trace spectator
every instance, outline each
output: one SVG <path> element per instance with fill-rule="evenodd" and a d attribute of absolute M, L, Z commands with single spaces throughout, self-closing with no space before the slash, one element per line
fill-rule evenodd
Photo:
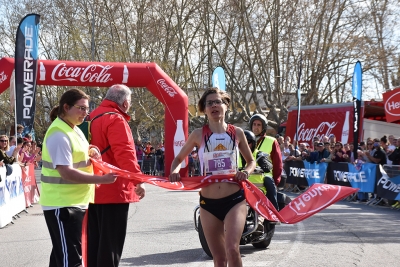
<path fill-rule="evenodd" d="M 389 144 L 386 135 L 384 135 L 380 140 L 380 146 L 385 154 L 386 154 L 386 164 L 388 165 L 392 165 L 392 161 L 388 159 L 388 155 L 390 155 L 393 151 L 395 149 L 389 149 Z M 393 143 L 393 140 L 392 141 Z"/>
<path fill-rule="evenodd" d="M 26 133 L 24 137 L 25 139 L 26 137 L 26 141 L 30 141 L 31 143 L 32 139 L 32 135 L 28 133 Z"/>
<path fill-rule="evenodd" d="M 284 137 L 278 134 L 277 139 L 281 153 L 283 152 L 284 148 L 284 141 L 285 143 Z"/>
<path fill-rule="evenodd" d="M 329 142 L 329 137 L 325 135 L 324 135 L 321 140 L 321 142 L 325 143 L 328 142 Z"/>
<path fill-rule="evenodd" d="M 336 138 L 334 134 L 330 134 L 329 137 L 329 142 L 332 144 L 336 144 Z"/>
<path fill-rule="evenodd" d="M 24 129 L 24 126 L 20 124 L 17 124 L 17 138 L 20 137 L 22 138 L 22 136 L 23 138 L 22 133 Z"/>
<path fill-rule="evenodd" d="M 283 149 L 281 150 L 282 154 L 282 162 L 284 162 L 286 158 L 290 155 L 289 143 L 288 141 L 284 141 L 283 145 Z"/>
<path fill-rule="evenodd" d="M 314 141 L 316 142 L 313 142 L 313 145 L 311 149 L 310 147 L 310 154 L 311 152 L 312 151 L 318 151 L 317 148 L 317 146 L 319 142 L 318 141 Z"/>
<path fill-rule="evenodd" d="M 9 149 L 9 140 L 7 136 L 5 135 L 0 135 L 0 161 L 3 163 L 0 165 L 7 164 L 13 164 L 13 163 L 18 161 L 18 157 L 19 149 L 20 151 L 22 145 L 16 147 L 10 157 L 6 153 Z"/>
<path fill-rule="evenodd" d="M 31 147 L 31 142 L 27 141 L 24 141 L 21 149 L 19 153 L 21 157 L 20 158 L 20 162 L 26 166 L 27 164 L 34 163 L 36 157 L 40 150 L 40 148 L 36 148 L 36 149 L 33 154 L 30 154 L 29 151 Z"/>
<path fill-rule="evenodd" d="M 392 161 L 392 165 L 400 165 L 400 149 L 397 145 L 397 139 L 393 139 L 393 146 L 395 146 L 395 148 L 392 153 L 389 154 L 388 159 Z"/>
<path fill-rule="evenodd" d="M 145 148 L 145 152 L 147 156 L 150 152 L 150 150 L 152 146 L 151 147 L 151 143 L 149 140 L 146 144 Z"/>
<path fill-rule="evenodd" d="M 95 184 L 114 182 L 116 178 L 114 174 L 110 173 L 103 176 L 93 175 L 93 168 L 89 161 L 90 156 L 99 158 L 100 154 L 98 149 L 90 146 L 81 130 L 76 126 L 83 122 L 89 109 L 88 104 L 89 98 L 83 91 L 76 89 L 70 89 L 62 95 L 58 106 L 54 107 L 51 113 L 52 118 L 59 114 L 52 123 L 46 133 L 43 144 L 43 163 L 41 181 L 41 190 L 40 201 L 53 246 L 50 257 L 50 266 L 82 266 L 81 238 L 82 234 L 82 223 L 88 204 L 93 201 Z"/>
<path fill-rule="evenodd" d="M 370 161 L 370 162 L 382 165 L 386 164 L 386 154 L 382 149 L 380 146 L 380 140 L 376 138 L 375 137 L 373 145 L 374 149 L 373 148 L 372 153 L 365 153 L 365 154 Z"/>
<path fill-rule="evenodd" d="M 395 142 L 395 137 L 393 135 L 389 135 L 389 141 L 388 146 L 389 150 L 394 151 L 396 147 Z"/>
<path fill-rule="evenodd" d="M 342 156 L 350 163 L 354 163 L 355 159 L 354 154 L 354 147 L 353 143 L 349 143 L 344 145 L 345 154 Z"/>
<path fill-rule="evenodd" d="M 362 151 L 366 150 L 366 143 L 363 141 L 361 141 L 359 145 L 358 149 Z"/>
<path fill-rule="evenodd" d="M 135 146 L 136 150 L 138 164 L 141 166 L 142 166 L 143 158 L 145 154 L 144 151 L 143 146 L 142 146 L 140 141 L 137 141 L 137 145 Z"/>
<path fill-rule="evenodd" d="M 156 156 L 155 149 L 154 147 L 150 147 L 149 153 L 147 155 L 148 158 L 154 158 Z"/>
<path fill-rule="evenodd" d="M 333 149 L 331 158 L 333 162 L 347 162 L 347 159 L 344 157 L 342 156 L 346 154 L 343 148 L 343 144 L 341 142 L 337 142 L 336 141 L 334 151 Z"/>
<path fill-rule="evenodd" d="M 114 184 L 104 185 L 95 188 L 95 201 L 89 205 L 88 214 L 88 266 L 105 266 L 110 267 L 119 265 L 124 245 L 127 228 L 129 207 L 129 203 L 136 202 L 145 197 L 145 190 L 143 184 L 135 184 L 132 180 L 120 178 L 118 178 Z M 90 118 L 106 112 L 114 112 L 111 114 L 102 116 L 92 122 L 91 128 L 92 136 L 91 143 L 99 147 L 102 151 L 107 148 L 109 148 L 102 156 L 103 161 L 134 174 L 142 174 L 138 162 L 134 142 L 129 124 L 130 117 L 127 113 L 131 106 L 131 91 L 127 86 L 118 84 L 110 87 L 107 92 L 105 98 L 96 109 L 90 113 Z"/>
<path fill-rule="evenodd" d="M 6 151 L 7 156 L 11 157 L 15 148 L 17 143 L 16 140 L 15 136 L 11 136 L 9 137 L 9 141 L 8 143 L 9 147 L 8 151 Z"/>
<path fill-rule="evenodd" d="M 329 148 L 330 143 L 328 142 L 325 144 L 321 142 L 320 141 L 317 145 L 317 149 L 316 162 L 318 163 L 322 162 L 326 162 L 330 161 L 330 156 L 331 154 Z"/>
<path fill-rule="evenodd" d="M 307 160 L 309 156 L 309 152 L 310 153 L 307 148 L 307 144 L 305 143 L 300 143 L 299 148 L 300 153 L 299 156 L 295 157 L 294 160 L 300 161 Z"/>
<path fill-rule="evenodd" d="M 155 153 L 156 153 L 157 161 L 157 170 L 161 173 L 165 172 L 164 171 L 164 155 L 163 146 L 157 149 Z"/>
<path fill-rule="evenodd" d="M 298 150 L 294 148 L 293 144 L 289 144 L 289 148 L 290 152 L 288 157 L 286 157 L 285 162 L 287 161 L 291 161 L 296 160 L 294 159 L 298 157 L 301 156 L 301 152 Z"/>

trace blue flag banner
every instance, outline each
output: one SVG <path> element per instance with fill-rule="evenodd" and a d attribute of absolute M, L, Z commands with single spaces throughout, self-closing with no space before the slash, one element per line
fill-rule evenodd
<path fill-rule="evenodd" d="M 22 19 L 17 30 L 15 52 L 15 83 L 16 113 L 16 124 L 20 124 L 25 127 L 22 136 L 23 136 L 27 133 L 33 133 L 35 109 L 36 83 L 38 59 L 38 44 L 39 24 L 40 16 L 36 14 L 29 14 Z"/>
<path fill-rule="evenodd" d="M 376 180 L 377 164 L 369 163 L 363 163 L 359 168 L 352 164 L 348 164 L 348 173 L 342 173 L 350 183 L 353 188 L 357 188 L 361 189 L 357 192 L 373 193 L 375 189 Z"/>
<path fill-rule="evenodd" d="M 323 162 L 319 163 L 311 163 L 307 161 L 304 161 L 305 172 L 305 176 L 308 182 L 309 187 L 315 183 L 324 183 L 324 180 L 328 164 Z"/>
<path fill-rule="evenodd" d="M 213 71 L 212 78 L 212 86 L 215 87 L 216 87 L 223 91 L 226 91 L 226 82 L 224 70 L 222 67 L 218 67 Z"/>
<path fill-rule="evenodd" d="M 352 81 L 352 87 L 353 105 L 354 109 L 353 116 L 353 139 L 354 149 L 353 151 L 354 155 L 357 155 L 358 146 L 360 129 L 361 111 L 362 89 L 362 70 L 361 63 L 358 61 L 355 66 Z"/>

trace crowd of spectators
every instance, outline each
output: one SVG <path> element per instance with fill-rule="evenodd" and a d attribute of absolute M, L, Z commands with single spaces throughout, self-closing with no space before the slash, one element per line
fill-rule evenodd
<path fill-rule="evenodd" d="M 14 136 L 0 135 L 0 166 L 3 166 L 4 164 L 11 165 L 11 164 L 18 163 L 21 167 L 25 167 L 33 164 L 36 168 L 40 168 L 41 156 L 41 143 L 37 143 L 36 141 L 32 140 L 32 136 L 30 134 L 26 134 L 22 138 L 21 133 L 23 131 L 23 127 L 20 125 L 18 125 L 17 130 L 17 138 Z"/>
<path fill-rule="evenodd" d="M 140 141 L 136 141 L 135 144 L 137 159 L 143 173 L 148 174 L 163 174 L 164 170 L 164 144 L 163 142 L 159 144 L 153 146 L 150 141 L 143 143 Z"/>
<path fill-rule="evenodd" d="M 354 156 L 354 144 L 350 142 L 343 144 L 339 139 L 338 141 L 333 133 L 332 135 L 319 137 L 315 136 L 312 143 L 301 143 L 297 146 L 294 141 L 293 143 L 289 137 L 284 138 L 278 134 L 276 137 L 280 145 L 283 163 L 290 161 L 307 161 L 311 163 L 330 162 L 345 162 L 355 164 L 371 163 L 389 166 L 392 165 L 400 165 L 400 139 L 392 135 L 386 136 L 379 138 L 367 138 L 365 142 L 361 141 L 358 145 L 357 154 Z M 359 193 L 357 197 L 360 202 L 368 202 L 372 199 L 376 202 L 383 204 L 387 202 L 383 201 L 372 194 L 365 194 Z M 394 208 L 400 209 L 400 203 L 397 201 L 387 201 Z M 293 189 L 293 185 L 288 185 L 284 188 L 287 190 Z"/>

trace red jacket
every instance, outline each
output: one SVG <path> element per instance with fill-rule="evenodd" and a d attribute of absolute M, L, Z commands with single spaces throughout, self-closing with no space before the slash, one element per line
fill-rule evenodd
<path fill-rule="evenodd" d="M 102 155 L 102 160 L 121 169 L 129 171 L 133 173 L 141 173 L 140 167 L 137 161 L 135 146 L 131 130 L 128 124 L 130 116 L 121 110 L 115 102 L 108 100 L 103 100 L 99 107 L 92 111 L 89 116 L 91 120 L 96 116 L 105 112 L 115 112 L 119 114 L 106 114 L 93 121 L 91 127 L 91 144 L 95 145 L 102 151 L 109 146 L 111 147 Z M 127 203 L 140 201 L 134 190 L 136 185 L 130 180 L 121 178 L 117 178 L 115 182 L 111 184 L 102 184 L 96 186 L 95 195 L 95 204 L 116 203 Z"/>

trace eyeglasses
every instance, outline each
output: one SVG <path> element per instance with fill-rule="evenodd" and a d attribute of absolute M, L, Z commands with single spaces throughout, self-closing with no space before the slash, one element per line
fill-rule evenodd
<path fill-rule="evenodd" d="M 335 147 L 340 147 L 340 145 L 338 144 L 336 144 Z"/>
<path fill-rule="evenodd" d="M 8 140 L 0 140 L 0 142 L 8 142 Z"/>
<path fill-rule="evenodd" d="M 80 111 L 88 113 L 89 111 L 89 107 L 84 106 L 72 105 L 75 107 L 79 109 Z"/>
<path fill-rule="evenodd" d="M 374 145 L 371 143 L 367 143 L 367 145 Z"/>
<path fill-rule="evenodd" d="M 221 100 L 217 99 L 218 100 L 210 100 L 205 102 L 207 106 L 211 107 L 212 106 L 215 104 L 218 106 L 223 105 L 221 104 L 225 104 L 226 103 Z"/>

